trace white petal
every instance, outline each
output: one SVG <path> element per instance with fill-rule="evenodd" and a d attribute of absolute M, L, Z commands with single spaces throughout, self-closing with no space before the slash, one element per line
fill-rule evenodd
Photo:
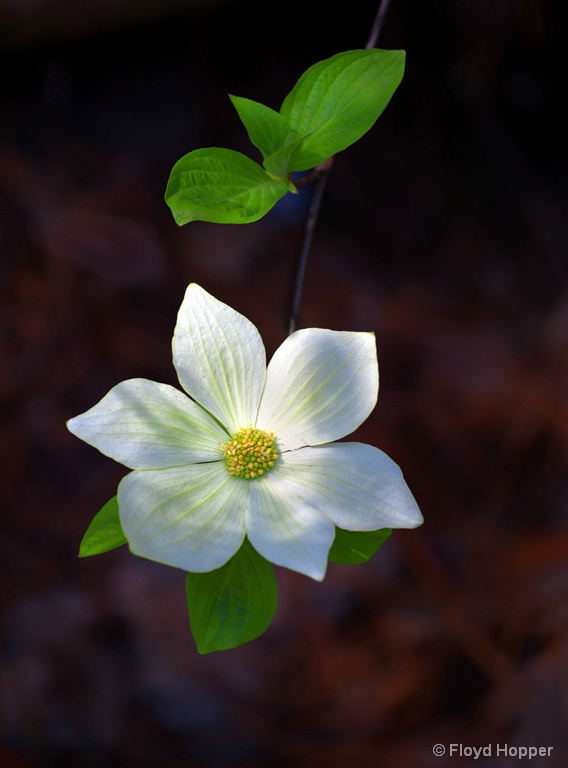
<path fill-rule="evenodd" d="M 378 389 L 378 368 L 374 335 L 370 333 L 340 332 L 322 329 L 303 329 L 289 336 L 279 348 L 268 365 L 266 381 L 256 426 L 275 433 L 281 450 L 289 450 L 308 445 L 316 445 L 333 441 L 350 433 L 366 419 L 376 404 Z"/>
<path fill-rule="evenodd" d="M 258 330 L 247 318 L 214 298 L 196 284 L 191 284 L 188 288 L 179 311 L 173 339 L 173 358 L 180 382 L 186 391 L 199 403 L 218 418 L 231 434 L 255 421 L 265 376 L 266 367 L 265 350 Z"/>
<path fill-rule="evenodd" d="M 143 379 L 132 379 L 118 384 L 95 406 L 83 414 L 69 420 L 66 425 L 72 433 L 104 454 L 132 469 L 153 469 L 183 465 L 196 462 L 219 460 L 224 455 L 220 447 L 227 439 L 227 435 L 209 414 L 185 395 L 171 386 Z"/>
<path fill-rule="evenodd" d="M 132 469 L 158 469 L 162 467 L 173 467 L 203 461 L 219 460 L 224 455 L 220 447 L 227 439 L 227 435 L 210 415 L 185 395 L 167 384 L 162 384 L 146 379 L 129 379 L 118 384 L 93 408 L 67 422 L 69 431 L 111 458 Z"/>
<path fill-rule="evenodd" d="M 301 491 L 295 484 L 280 476 L 278 472 L 272 472 L 260 479 L 249 482 L 251 486 L 247 519 L 247 534 L 251 543 L 259 553 L 271 562 L 299 572 L 318 580 L 322 580 L 325 574 L 329 551 L 335 537 L 335 527 L 326 516 L 306 502 Z"/>
<path fill-rule="evenodd" d="M 245 535 L 245 512 L 249 482 L 241 481 L 228 475 L 224 462 L 216 462 L 162 470 L 136 471 L 126 476 L 119 485 L 118 496 L 120 519 L 126 537 L 133 553 L 158 562 L 195 572 L 206 572 L 224 565 L 241 546 Z"/>
<path fill-rule="evenodd" d="M 304 448 L 281 455 L 277 473 L 297 488 L 297 493 L 303 496 L 308 504 L 321 511 L 340 528 L 356 531 L 368 531 L 383 528 L 415 528 L 424 521 L 415 500 L 403 477 L 401 470 L 385 453 L 372 446 L 359 443 L 337 443 L 329 445 Z"/>

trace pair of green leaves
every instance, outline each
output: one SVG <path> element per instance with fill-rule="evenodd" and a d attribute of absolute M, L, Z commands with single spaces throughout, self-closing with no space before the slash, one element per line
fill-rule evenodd
<path fill-rule="evenodd" d="M 277 605 L 277 584 L 273 566 L 254 549 L 246 539 L 240 549 L 224 566 L 207 573 L 187 573 L 186 593 L 192 631 L 199 653 L 233 648 L 256 638 L 266 630 L 274 615 Z M 96 515 L 87 529 L 80 546 L 80 557 L 104 553 L 127 543 L 120 522 L 116 495 Z M 329 554 L 329 560 L 336 563 L 357 564 L 365 562 L 373 555 L 390 535 L 390 529 L 367 532 L 351 532 L 337 528 L 335 539 Z"/>
<path fill-rule="evenodd" d="M 264 157 L 262 166 L 239 152 L 222 148 L 205 148 L 188 153 L 174 165 L 168 182 L 165 198 L 179 226 L 195 220 L 219 223 L 248 223 L 260 219 L 288 192 L 296 192 L 290 173 L 311 169 L 354 143 L 370 129 L 385 108 L 403 76 L 405 52 L 373 49 L 347 51 L 315 64 L 305 72 L 285 99 L 279 112 L 252 100 L 234 96 L 230 97 L 247 131 L 251 141 Z"/>

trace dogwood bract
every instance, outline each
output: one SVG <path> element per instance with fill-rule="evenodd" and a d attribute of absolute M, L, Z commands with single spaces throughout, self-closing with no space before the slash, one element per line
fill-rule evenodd
<path fill-rule="evenodd" d="M 136 378 L 118 384 L 93 408 L 68 422 L 69 431 L 133 471 L 119 483 L 118 500 L 121 524 L 132 553 L 188 571 L 207 572 L 224 565 L 239 549 L 245 537 L 267 561 L 301 572 L 317 580 L 323 579 L 336 527 L 352 531 L 417 527 L 423 518 L 398 466 L 378 448 L 355 442 L 335 442 L 357 428 L 375 408 L 378 391 L 378 369 L 374 334 L 313 328 L 300 330 L 287 337 L 267 366 L 264 347 L 258 329 L 246 318 L 195 284 L 189 285 L 180 309 L 173 339 L 173 360 L 184 394 L 172 386 Z"/>

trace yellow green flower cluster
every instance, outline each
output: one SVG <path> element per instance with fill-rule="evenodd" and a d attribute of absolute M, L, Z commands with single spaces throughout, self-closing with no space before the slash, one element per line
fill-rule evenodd
<path fill-rule="evenodd" d="M 225 459 L 229 473 L 237 477 L 252 479 L 263 475 L 272 468 L 278 458 L 278 454 L 275 448 L 275 438 L 273 434 L 249 426 L 238 431 L 228 443 L 221 446 L 225 454 Z"/>

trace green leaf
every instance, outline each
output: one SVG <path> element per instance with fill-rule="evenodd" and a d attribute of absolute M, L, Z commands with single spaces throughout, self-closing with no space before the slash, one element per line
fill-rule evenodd
<path fill-rule="evenodd" d="M 246 98 L 230 95 L 230 98 L 247 130 L 250 140 L 261 152 L 264 158 L 271 155 L 297 138 L 296 132 L 292 130 L 290 126 L 281 114 L 262 104 Z"/>
<path fill-rule="evenodd" d="M 290 160 L 296 149 L 302 143 L 303 138 L 299 137 L 279 150 L 270 155 L 265 159 L 263 164 L 267 173 L 277 178 L 281 178 L 288 183 L 288 175 Z M 289 191 L 298 192 L 293 185 L 288 187 Z"/>
<path fill-rule="evenodd" d="M 290 164 L 290 171 L 306 170 L 318 164 L 355 142 L 369 130 L 385 108 L 403 76 L 405 57 L 404 51 L 371 50 L 356 50 L 340 53 L 311 67 L 303 74 L 282 104 L 280 113 L 297 133 L 302 136 L 309 135 L 295 153 Z"/>
<path fill-rule="evenodd" d="M 222 148 L 205 148 L 188 153 L 174 165 L 167 186 L 165 197 L 178 226 L 196 220 L 218 223 L 247 223 L 257 220 L 267 213 L 287 191 L 287 183 L 270 177 L 259 165 L 241 153 Z"/>
<path fill-rule="evenodd" d="M 117 497 L 115 496 L 103 506 L 101 510 L 96 514 L 88 528 L 80 544 L 79 557 L 85 557 L 104 553 L 127 543 L 120 523 Z"/>
<path fill-rule="evenodd" d="M 334 563 L 349 564 L 355 565 L 365 562 L 371 558 L 392 533 L 392 530 L 388 528 L 368 532 L 354 531 L 347 531 L 336 527 L 336 537 L 329 553 L 329 560 Z"/>
<path fill-rule="evenodd" d="M 277 607 L 277 585 L 273 566 L 258 553 L 246 539 L 240 549 L 226 565 L 207 573 L 187 573 L 186 591 L 191 628 L 199 653 L 230 649 L 250 641 L 262 634 L 271 622 Z"/>

